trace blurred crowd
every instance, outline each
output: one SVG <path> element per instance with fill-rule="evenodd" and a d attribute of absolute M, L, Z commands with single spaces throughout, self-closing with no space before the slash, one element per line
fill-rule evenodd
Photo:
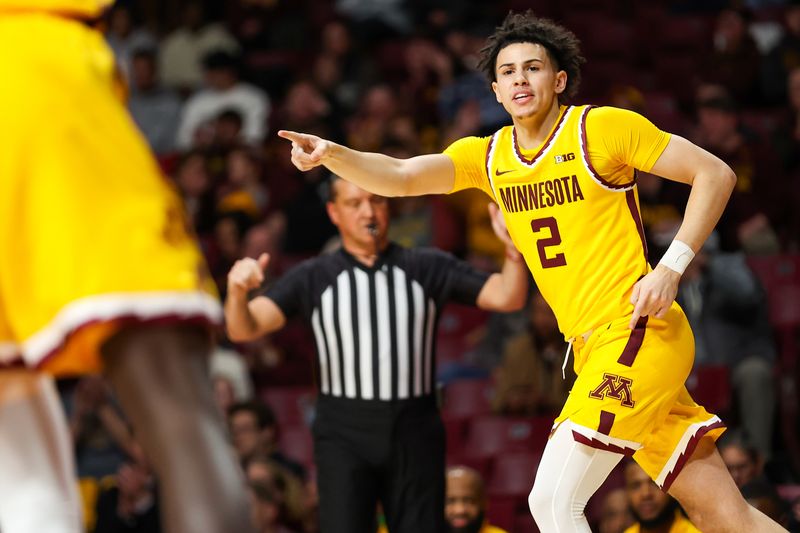
<path fill-rule="evenodd" d="M 731 436 L 723 455 L 747 498 L 775 507 L 774 516 L 797 529 L 800 518 L 800 456 L 797 385 L 799 310 L 779 277 L 800 293 L 800 2 L 794 0 L 656 0 L 508 0 L 488 3 L 451 0 L 235 0 L 224 2 L 138 0 L 117 3 L 106 18 L 106 37 L 115 53 L 130 112 L 184 201 L 212 274 L 224 297 L 226 273 L 238 258 L 271 254 L 268 279 L 277 279 L 290 265 L 338 245 L 324 206 L 328 175 L 323 167 L 302 174 L 291 165 L 289 145 L 274 134 L 280 128 L 317 134 L 362 150 L 379 151 L 400 157 L 439 151 L 463 136 L 490 134 L 508 120 L 475 64 L 485 38 L 510 9 L 533 9 L 566 25 L 582 40 L 587 61 L 577 102 L 638 110 L 663 129 L 686 137 L 728 162 L 739 176 L 734 195 L 715 233 L 684 275 L 678 298 L 692 324 L 697 343 L 698 372 L 687 386 L 728 421 Z M 243 346 L 229 343 L 223 333 L 211 367 L 221 415 L 228 417 L 232 445 L 246 473 L 259 532 L 317 532 L 313 462 L 307 430 L 313 419 L 313 344 L 303 327 L 291 324 L 279 334 Z M 470 471 L 491 479 L 493 462 L 469 460 L 470 422 L 475 416 L 535 420 L 557 413 L 571 386 L 561 375 L 561 360 L 566 346 L 548 306 L 534 289 L 527 310 L 511 316 L 477 316 L 457 309 L 444 316 L 438 356 L 451 458 L 465 459 Z M 104 382 L 96 378 L 61 384 L 74 436 L 89 529 L 101 533 L 157 530 L 156 481 Z M 505 249 L 492 234 L 484 192 L 467 191 L 446 197 L 393 199 L 391 239 L 408 246 L 438 246 L 491 271 L 501 264 Z M 641 172 L 637 181 L 650 258 L 659 257 L 676 233 L 690 189 Z M 637 515 L 637 496 L 606 490 L 592 519 L 602 532 L 622 532 Z M 448 402 L 447 390 L 466 381 L 480 384 L 484 402 L 472 411 Z M 293 397 L 293 416 L 269 401 L 276 387 L 307 391 Z M 633 491 L 627 466 L 615 485 Z M 604 526 L 605 515 L 620 517 L 615 526 Z M 796 315 L 779 322 L 791 304 Z M 523 529 L 509 518 L 505 529 Z M 488 517 L 493 513 L 490 483 Z"/>

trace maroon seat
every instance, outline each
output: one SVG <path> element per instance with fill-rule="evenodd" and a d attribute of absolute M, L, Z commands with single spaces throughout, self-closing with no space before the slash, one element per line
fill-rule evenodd
<path fill-rule="evenodd" d="M 492 416 L 484 416 L 471 421 L 467 436 L 464 452 L 466 456 L 480 458 L 492 458 L 504 453 L 521 451 L 531 453 L 541 452 L 545 445 L 553 422 L 549 417 L 533 418 L 523 418 Z"/>
<path fill-rule="evenodd" d="M 531 489 L 541 457 L 541 453 L 521 452 L 515 452 L 498 456 L 495 460 L 491 476 L 488 483 L 487 490 L 490 497 L 514 497 L 524 502 Z"/>
<path fill-rule="evenodd" d="M 288 425 L 280 428 L 278 445 L 280 450 L 289 457 L 301 463 L 307 468 L 314 463 L 313 446 L 313 439 L 310 429 L 305 425 L 301 424 L 299 425 Z"/>
<path fill-rule="evenodd" d="M 444 399 L 442 409 L 443 417 L 450 419 L 465 419 L 488 414 L 492 411 L 490 403 L 493 385 L 490 380 L 478 379 L 452 381 L 444 388 Z"/>
<path fill-rule="evenodd" d="M 273 411 L 280 428 L 290 425 L 304 424 L 307 420 L 307 416 L 313 407 L 315 401 L 316 395 L 315 389 L 308 387 L 270 387 L 261 394 L 262 399 L 268 404 Z"/>
<path fill-rule="evenodd" d="M 800 255 L 796 254 L 778 254 L 780 255 L 762 256 L 751 256 L 747 258 L 748 265 L 761 282 L 768 294 L 781 285 L 794 282 L 800 283 Z"/>

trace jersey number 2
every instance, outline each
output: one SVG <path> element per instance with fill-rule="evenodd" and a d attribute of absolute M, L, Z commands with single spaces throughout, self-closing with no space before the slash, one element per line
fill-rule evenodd
<path fill-rule="evenodd" d="M 544 238 L 540 238 L 537 242 L 537 247 L 540 260 L 543 268 L 550 268 L 563 266 L 567 264 L 564 254 L 560 253 L 555 254 L 552 258 L 547 256 L 546 248 L 559 245 L 562 241 L 555 217 L 547 217 L 545 218 L 535 219 L 531 221 L 531 228 L 534 233 L 539 233 L 542 229 L 547 228 L 550 230 L 550 237 Z"/>

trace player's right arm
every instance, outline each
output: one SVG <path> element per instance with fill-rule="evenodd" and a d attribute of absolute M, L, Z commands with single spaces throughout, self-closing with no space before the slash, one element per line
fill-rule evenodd
<path fill-rule="evenodd" d="M 250 291 L 259 287 L 264 282 L 264 272 L 269 260 L 268 254 L 262 254 L 258 259 L 246 258 L 237 261 L 228 274 L 227 293 L 224 309 L 227 333 L 231 340 L 237 342 L 249 341 L 280 329 L 286 322 L 286 318 L 283 312 L 273 300 L 265 296 L 258 296 L 250 300 L 248 295 Z"/>
<path fill-rule="evenodd" d="M 389 197 L 447 193 L 453 190 L 455 184 L 456 172 L 452 159 L 445 154 L 432 154 L 403 159 L 394 158 L 382 154 L 357 151 L 316 136 L 289 131 L 281 130 L 278 135 L 292 142 L 292 162 L 299 170 L 306 171 L 318 166 L 323 165 L 335 174 L 373 193 Z"/>

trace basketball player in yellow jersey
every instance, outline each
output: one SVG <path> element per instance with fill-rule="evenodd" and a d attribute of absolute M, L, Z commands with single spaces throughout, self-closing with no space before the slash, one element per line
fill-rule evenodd
<path fill-rule="evenodd" d="M 487 192 L 502 209 L 511 239 L 524 256 L 540 289 L 556 313 L 561 330 L 574 349 L 578 377 L 546 447 L 529 500 L 532 513 L 541 531 L 564 533 L 591 531 L 583 513 L 586 502 L 624 455 L 632 455 L 648 474 L 683 505 L 696 525 L 704 532 L 768 532 L 784 530 L 744 502 L 713 443 L 723 429 L 721 421 L 693 402 L 683 386 L 693 362 L 693 337 L 685 317 L 674 301 L 680 276 L 720 217 L 736 179 L 730 168 L 717 158 L 680 137 L 661 132 L 640 115 L 617 109 L 562 105 L 577 89 L 582 61 L 577 40 L 570 31 L 529 13 L 509 15 L 483 48 L 481 66 L 489 78 L 497 99 L 511 115 L 513 126 L 503 128 L 488 138 L 468 138 L 457 141 L 443 153 L 400 160 L 378 154 L 358 152 L 317 137 L 285 131 L 278 134 L 292 141 L 292 162 L 303 171 L 321 165 L 369 190 L 387 196 L 446 193 L 474 186 Z M 648 264 L 638 207 L 635 168 L 689 184 L 692 188 L 682 225 L 671 247 L 653 270 Z"/>
<path fill-rule="evenodd" d="M 70 439 L 50 375 L 62 376 L 104 371 L 112 383 L 137 437 L 160 477 L 165 531 L 172 533 L 225 533 L 250 531 L 243 477 L 228 447 L 225 428 L 215 406 L 207 366 L 211 325 L 221 319 L 221 309 L 207 279 L 202 258 L 184 223 L 179 197 L 170 189 L 115 91 L 114 59 L 101 34 L 90 26 L 111 0 L 0 0 L 0 117 L 0 291 L 0 525 L 2 533 L 76 533 L 83 530 L 75 496 Z"/>

